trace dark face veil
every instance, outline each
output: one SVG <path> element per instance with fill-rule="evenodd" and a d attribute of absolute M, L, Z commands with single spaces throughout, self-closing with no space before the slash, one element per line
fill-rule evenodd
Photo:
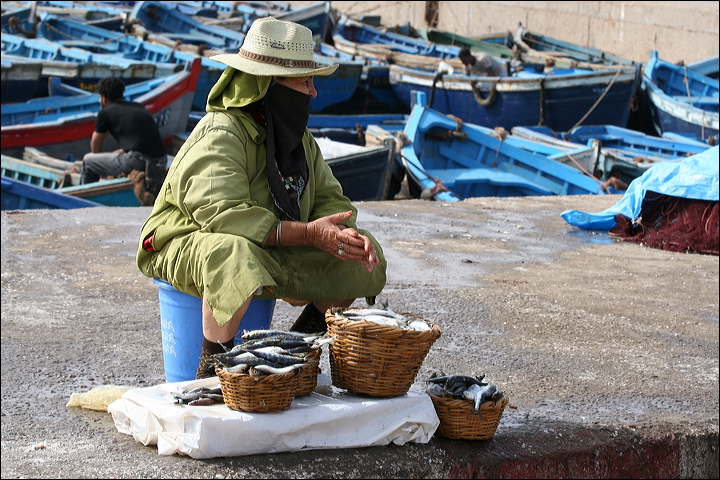
<path fill-rule="evenodd" d="M 266 155 L 268 186 L 276 206 L 291 219 L 296 221 L 300 219 L 300 203 L 308 181 L 308 168 L 302 139 L 309 119 L 310 96 L 280 84 L 274 83 L 269 88 L 263 102 L 262 112 L 265 119 L 267 136 L 266 143 Z"/>

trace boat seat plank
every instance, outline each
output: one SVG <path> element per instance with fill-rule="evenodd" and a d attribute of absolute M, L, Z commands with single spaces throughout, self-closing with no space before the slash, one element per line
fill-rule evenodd
<path fill-rule="evenodd" d="M 430 169 L 426 172 L 431 176 L 442 180 L 444 184 L 450 188 L 456 184 L 485 182 L 489 184 L 515 187 L 528 189 L 540 192 L 545 195 L 551 195 L 554 193 L 535 184 L 513 173 L 500 171 L 486 167 L 477 167 L 479 168 L 467 169 L 462 168 L 454 169 Z"/>

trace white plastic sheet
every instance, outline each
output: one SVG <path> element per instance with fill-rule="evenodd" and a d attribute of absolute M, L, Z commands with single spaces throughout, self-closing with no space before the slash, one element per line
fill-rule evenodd
<path fill-rule="evenodd" d="M 207 406 L 186 406 L 172 403 L 171 392 L 204 386 L 211 388 L 220 385 L 217 377 L 196 381 L 169 383 L 129 391 L 107 407 L 119 432 L 130 435 L 145 445 L 157 445 L 160 455 L 184 454 L 197 459 L 320 449 L 353 448 L 394 444 L 401 445 L 408 442 L 427 443 L 439 425 L 439 420 L 430 397 L 426 393 L 411 391 L 399 397 L 381 398 L 358 396 L 330 386 L 328 376 L 320 374 L 316 391 L 308 395 L 295 398 L 287 411 L 272 413 L 249 413 L 232 410 L 223 404 Z"/>

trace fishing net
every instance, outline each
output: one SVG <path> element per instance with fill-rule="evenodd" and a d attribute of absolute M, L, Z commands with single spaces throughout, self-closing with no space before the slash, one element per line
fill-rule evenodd
<path fill-rule="evenodd" d="M 624 240 L 638 243 L 654 248 L 677 252 L 719 255 L 720 248 L 719 202 L 675 197 L 648 191 L 643 200 L 640 217 L 634 221 L 621 214 L 615 215 L 616 226 L 608 231 L 609 234 Z"/>

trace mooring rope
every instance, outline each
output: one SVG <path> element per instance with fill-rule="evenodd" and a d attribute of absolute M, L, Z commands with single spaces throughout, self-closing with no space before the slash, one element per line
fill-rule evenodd
<path fill-rule="evenodd" d="M 583 121 L 591 114 L 611 88 L 614 84 L 619 75 L 622 71 L 622 68 L 618 68 L 613 78 L 606 88 L 598 99 L 585 115 L 569 130 L 571 130 L 582 124 Z"/>

